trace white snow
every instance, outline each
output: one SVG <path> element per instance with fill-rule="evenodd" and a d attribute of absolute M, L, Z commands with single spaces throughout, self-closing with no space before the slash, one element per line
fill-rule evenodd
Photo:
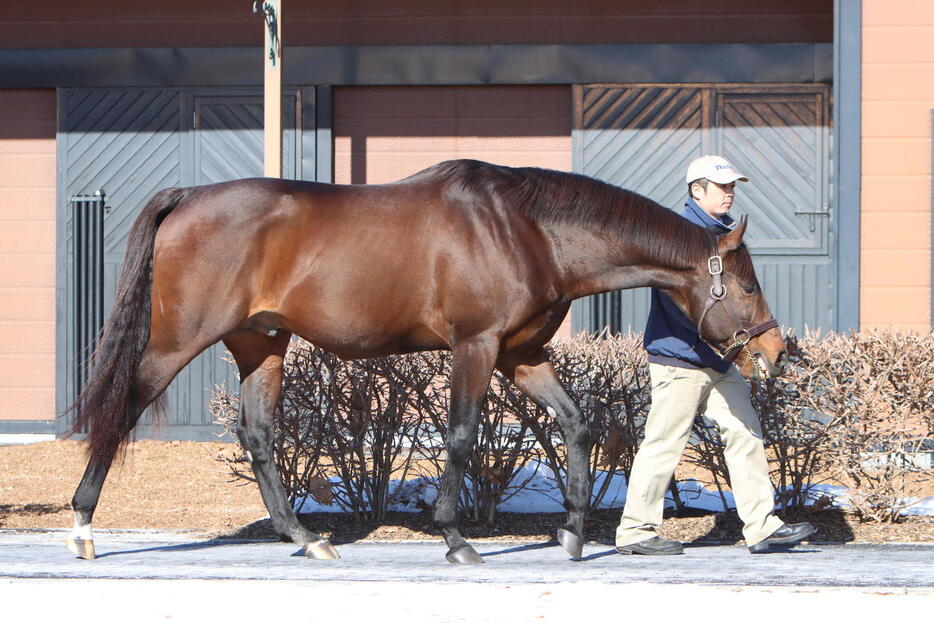
<path fill-rule="evenodd" d="M 930 496 L 924 499 L 912 498 L 913 503 L 902 511 L 901 515 L 912 516 L 934 516 L 934 496 Z"/>
<path fill-rule="evenodd" d="M 536 462 L 525 467 L 517 473 L 507 489 L 505 498 L 497 507 L 498 512 L 527 513 L 559 513 L 564 511 L 562 497 L 553 472 L 545 463 Z M 436 501 L 438 493 L 434 479 L 416 478 L 402 482 L 395 480 L 390 483 L 390 491 L 394 493 L 388 510 L 404 512 L 419 512 L 432 506 Z M 715 487 L 708 487 L 696 480 L 690 479 L 678 482 L 679 497 L 686 508 L 716 512 L 725 510 L 723 500 Z M 599 508 L 622 508 L 626 500 L 627 488 L 624 476 L 600 471 L 596 476 L 593 491 L 600 491 L 605 481 L 609 479 L 606 491 Z M 848 490 L 844 487 L 828 485 L 813 485 L 809 491 L 808 506 L 823 497 L 829 498 L 833 506 L 843 508 L 848 507 Z M 934 496 L 923 499 L 912 498 L 904 501 L 911 504 L 902 511 L 903 515 L 934 516 Z M 296 510 L 301 513 L 322 512 L 340 513 L 345 511 L 335 502 L 326 507 L 309 496 L 304 502 L 296 503 Z M 733 493 L 724 490 L 723 494 L 728 508 L 735 508 Z M 665 508 L 675 508 L 670 492 L 666 497 Z M 340 487 L 339 479 L 332 479 L 332 487 Z"/>

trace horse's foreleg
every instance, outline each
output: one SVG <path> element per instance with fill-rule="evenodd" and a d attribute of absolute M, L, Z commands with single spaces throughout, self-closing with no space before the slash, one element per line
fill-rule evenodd
<path fill-rule="evenodd" d="M 567 513 L 567 523 L 558 530 L 558 540 L 575 561 L 581 558 L 584 539 L 584 521 L 592 490 L 589 462 L 591 444 L 588 424 L 576 403 L 569 397 L 545 352 L 540 350 L 534 357 L 527 357 L 517 361 L 500 361 L 499 369 L 534 401 L 556 419 L 564 435 L 567 452 L 567 480 L 565 502 Z"/>
<path fill-rule="evenodd" d="M 450 400 L 450 411 L 446 442 L 447 458 L 433 517 L 435 527 L 440 531 L 448 547 L 446 558 L 451 563 L 482 563 L 482 559 L 472 547 L 463 539 L 457 527 L 457 506 L 467 461 L 476 442 L 481 404 L 486 395 L 499 345 L 497 339 L 487 338 L 460 344 L 453 349 Z"/>
<path fill-rule="evenodd" d="M 241 373 L 240 411 L 237 433 L 243 447 L 246 450 L 264 502 L 275 530 L 280 536 L 303 547 L 306 556 L 315 559 L 333 559 L 341 557 L 328 540 L 302 527 L 290 505 L 276 466 L 274 454 L 274 415 L 281 389 L 283 360 L 291 335 L 283 331 L 273 338 L 249 331 L 240 331 L 224 337 L 224 341 L 236 360 Z"/>

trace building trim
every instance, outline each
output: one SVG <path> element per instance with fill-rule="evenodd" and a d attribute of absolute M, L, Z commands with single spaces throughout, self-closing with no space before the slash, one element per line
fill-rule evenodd
<path fill-rule="evenodd" d="M 56 420 L 0 420 L 0 434 L 6 435 L 10 434 L 45 435 L 52 435 L 56 433 Z"/>
<path fill-rule="evenodd" d="M 324 85 L 437 85 L 617 83 L 640 82 L 745 82 L 830 82 L 833 75 L 833 45 L 825 43 L 697 44 L 658 44 L 357 46 L 287 47 L 284 58 L 284 84 Z M 260 47 L 182 47 L 158 48 L 0 49 L 0 88 L 248 86 L 262 86 L 263 73 Z"/>
<path fill-rule="evenodd" d="M 171 441 L 225 442 L 237 442 L 221 425 L 163 425 L 159 426 L 147 423 L 139 423 L 132 431 L 127 439 L 128 442 L 150 439 L 150 440 Z M 79 441 L 86 440 L 86 434 L 75 434 L 69 438 Z"/>
<path fill-rule="evenodd" d="M 56 95 L 57 118 L 56 137 L 56 187 L 55 290 L 55 378 L 55 433 L 60 436 L 65 436 L 71 427 L 72 419 L 66 413 L 71 405 L 70 398 L 73 392 L 68 371 L 74 369 L 68 350 L 68 320 L 72 311 L 67 304 L 68 269 L 67 254 L 67 246 L 68 230 L 65 216 L 61 214 L 62 206 L 69 205 L 66 195 L 64 166 L 67 161 L 62 129 L 65 93 L 62 89 L 58 89 Z"/>
<path fill-rule="evenodd" d="M 860 329 L 860 251 L 861 185 L 861 27 L 861 0 L 835 0 L 834 15 L 834 68 L 832 116 L 833 120 L 833 151 L 832 218 L 837 237 L 837 331 L 856 330 Z"/>

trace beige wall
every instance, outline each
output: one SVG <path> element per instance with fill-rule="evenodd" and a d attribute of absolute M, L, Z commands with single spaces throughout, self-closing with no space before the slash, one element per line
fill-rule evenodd
<path fill-rule="evenodd" d="M 3 192 L 0 202 L 0 420 L 46 420 L 54 418 L 55 274 L 55 203 L 56 181 L 55 153 L 56 99 L 54 90 L 0 90 L 0 188 Z"/>
<path fill-rule="evenodd" d="M 333 102 L 335 181 L 339 183 L 381 183 L 397 180 L 443 160 L 455 158 L 470 158 L 514 166 L 536 166 L 562 170 L 571 170 L 571 89 L 567 86 L 468 86 L 464 87 L 335 87 Z"/>
<path fill-rule="evenodd" d="M 532 166 L 570 171 L 572 166 L 571 125 L 571 90 L 569 86 L 469 86 L 465 87 L 335 87 L 333 103 L 335 182 L 340 183 L 381 183 L 395 181 L 443 160 L 458 158 L 470 158 L 512 166 Z M 559 334 L 570 335 L 569 317 Z"/>
<path fill-rule="evenodd" d="M 925 332 L 931 329 L 930 291 L 931 257 L 931 112 L 934 102 L 934 3 L 924 0 L 864 0 L 863 5 L 861 289 L 861 323 L 864 328 L 897 325 L 907 329 Z"/>

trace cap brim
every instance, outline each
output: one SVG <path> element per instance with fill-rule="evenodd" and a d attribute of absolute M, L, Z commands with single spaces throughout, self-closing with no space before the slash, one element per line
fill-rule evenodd
<path fill-rule="evenodd" d="M 710 176 L 706 178 L 718 184 L 725 184 L 737 181 L 748 182 L 748 178 L 735 172 L 730 172 L 722 175 Z"/>

